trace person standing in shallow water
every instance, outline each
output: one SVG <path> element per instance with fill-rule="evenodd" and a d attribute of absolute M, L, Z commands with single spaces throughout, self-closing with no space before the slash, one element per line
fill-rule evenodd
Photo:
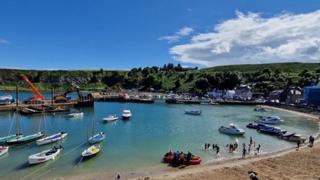
<path fill-rule="evenodd" d="M 218 145 L 215 146 L 216 150 L 216 155 L 220 154 L 219 153 L 220 148 L 219 147 Z"/>
<path fill-rule="evenodd" d="M 296 150 L 299 150 L 301 142 L 302 141 L 297 141 L 297 146 Z"/>
<path fill-rule="evenodd" d="M 313 147 L 314 141 L 314 137 L 311 135 L 309 138 L 309 146 L 312 147 Z"/>
<path fill-rule="evenodd" d="M 261 145 L 259 143 L 258 146 L 257 146 L 255 155 L 259 154 L 260 152 Z"/>
<path fill-rule="evenodd" d="M 244 142 L 243 144 L 243 149 L 242 154 L 242 158 L 245 158 L 246 152 L 246 146 Z"/>

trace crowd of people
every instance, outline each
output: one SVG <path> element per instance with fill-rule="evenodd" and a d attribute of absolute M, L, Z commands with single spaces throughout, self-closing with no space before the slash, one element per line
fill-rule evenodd
<path fill-rule="evenodd" d="M 219 148 L 218 144 L 212 144 L 212 145 L 209 143 L 205 143 L 204 148 L 205 150 L 209 150 L 211 146 L 213 151 L 215 150 L 216 151 L 216 155 L 218 155 L 220 151 L 220 146 Z"/>
<path fill-rule="evenodd" d="M 258 155 L 260 152 L 261 146 L 259 143 L 256 147 L 256 144 L 252 137 L 251 136 L 248 144 L 247 146 L 244 142 L 242 145 L 242 156 L 244 159 L 246 155 L 251 153 L 254 148 L 254 155 Z M 214 152 L 215 149 L 217 155 L 218 155 L 220 151 L 220 147 L 216 144 L 205 143 L 204 145 L 204 149 L 206 150 L 210 150 L 211 148 Z M 232 152 L 236 151 L 239 146 L 239 144 L 237 140 L 235 143 L 231 143 L 226 145 L 227 148 L 229 153 L 234 153 Z"/>
<path fill-rule="evenodd" d="M 189 151 L 186 155 L 182 150 L 181 152 L 179 151 L 174 152 L 170 151 L 164 155 L 166 156 L 164 157 L 171 156 L 173 155 L 173 159 L 172 164 L 182 164 L 186 163 L 189 164 L 192 158 L 193 154 L 190 152 Z"/>

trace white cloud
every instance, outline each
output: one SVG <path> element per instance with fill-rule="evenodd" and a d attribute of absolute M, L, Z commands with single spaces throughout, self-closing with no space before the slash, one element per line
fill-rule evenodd
<path fill-rule="evenodd" d="M 289 62 L 320 62 L 320 10 L 304 14 L 291 14 L 287 13 L 265 19 L 256 13 L 252 13 L 244 14 L 236 11 L 236 17 L 225 21 L 215 26 L 212 32 L 199 34 L 192 37 L 189 43 L 173 46 L 170 50 L 170 54 L 177 60 L 186 63 L 200 64 L 207 66 L 211 66 L 231 64 L 253 64 L 258 63 Z"/>
<path fill-rule="evenodd" d="M 1 38 L 0 39 L 0 44 L 8 44 L 10 42 L 8 40 Z"/>
<path fill-rule="evenodd" d="M 168 36 L 163 36 L 157 39 L 160 40 L 165 40 L 169 42 L 170 43 L 177 42 L 183 37 L 189 36 L 194 30 L 193 29 L 193 28 L 188 27 L 184 27 L 182 28 L 175 33 L 174 35 Z"/>

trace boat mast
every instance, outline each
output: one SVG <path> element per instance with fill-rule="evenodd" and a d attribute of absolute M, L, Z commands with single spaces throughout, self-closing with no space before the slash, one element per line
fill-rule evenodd
<path fill-rule="evenodd" d="M 93 121 L 92 128 L 92 137 L 94 135 L 95 129 L 95 112 L 93 118 L 93 119 L 92 123 Z"/>
<path fill-rule="evenodd" d="M 16 118 L 15 116 L 16 120 L 16 134 L 19 135 L 20 133 L 20 124 L 18 115 L 19 113 L 18 114 L 19 109 L 18 111 L 19 105 L 19 91 L 18 84 L 16 84 L 16 110 L 15 108 L 16 114 Z"/>

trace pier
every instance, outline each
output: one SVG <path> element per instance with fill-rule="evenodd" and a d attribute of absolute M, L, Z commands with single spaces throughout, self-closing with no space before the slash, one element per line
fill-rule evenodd
<path fill-rule="evenodd" d="M 126 93 L 102 93 L 94 92 L 96 93 L 91 93 L 92 98 L 93 96 L 94 101 L 103 102 L 124 102 L 141 103 L 145 103 L 150 104 L 155 102 L 153 96 L 145 94 L 132 94 L 130 95 Z"/>

